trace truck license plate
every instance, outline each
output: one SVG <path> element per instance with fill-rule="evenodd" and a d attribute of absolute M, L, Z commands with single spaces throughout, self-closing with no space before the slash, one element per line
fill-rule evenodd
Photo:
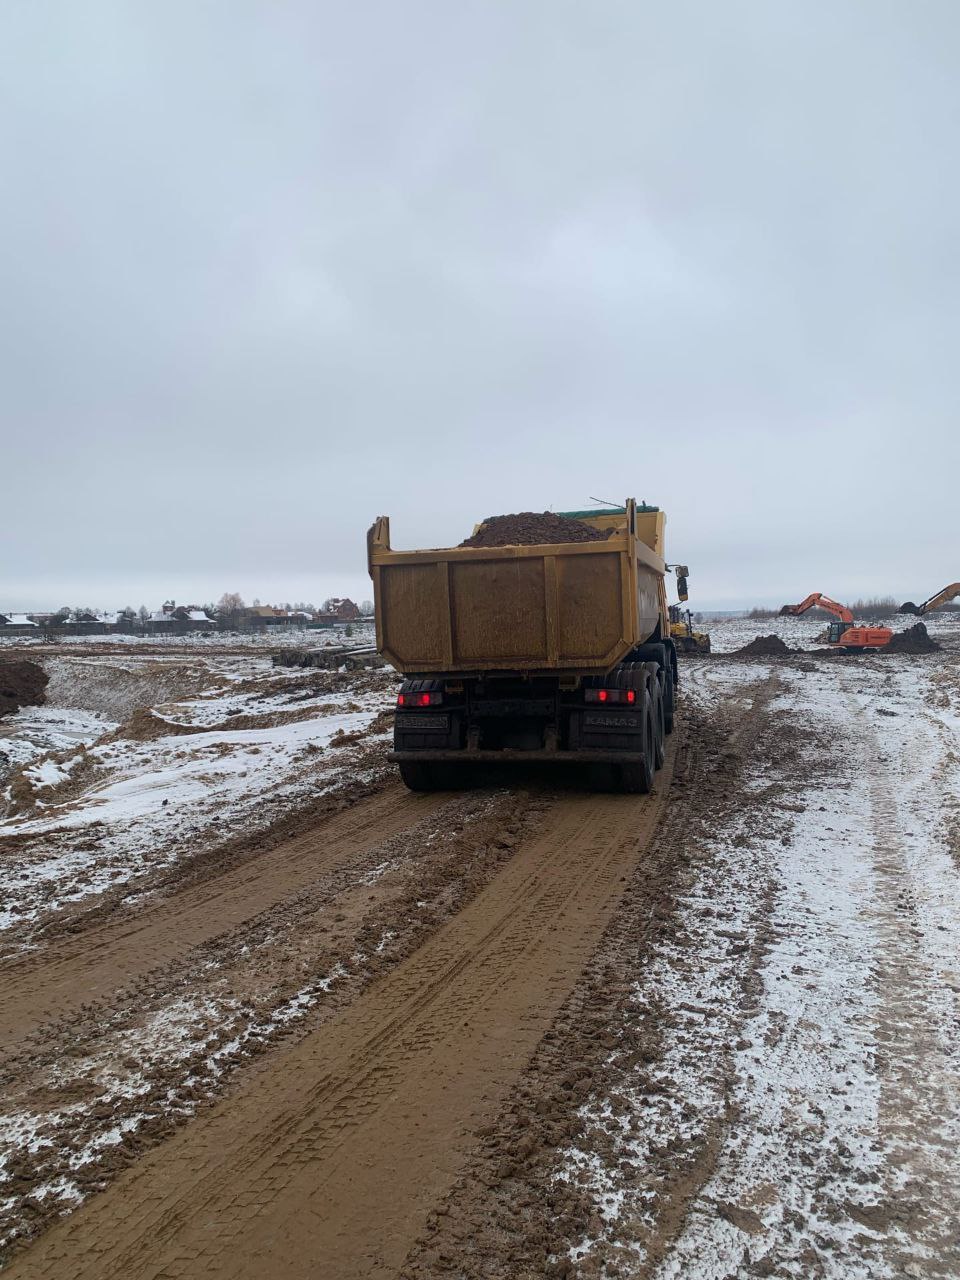
<path fill-rule="evenodd" d="M 426 731 L 449 732 L 449 715 L 445 714 L 417 713 L 399 713 L 396 717 L 396 727 L 401 730 L 410 731 Z"/>
<path fill-rule="evenodd" d="M 613 729 L 623 731 L 638 731 L 640 727 L 639 717 L 626 715 L 617 717 L 598 715 L 584 714 L 583 723 L 585 728 Z"/>

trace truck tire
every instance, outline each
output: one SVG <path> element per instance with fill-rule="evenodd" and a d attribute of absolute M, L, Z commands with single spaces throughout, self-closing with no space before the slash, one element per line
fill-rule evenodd
<path fill-rule="evenodd" d="M 462 790 L 469 788 L 472 778 L 466 767 L 455 762 L 419 761 L 403 761 L 398 765 L 402 780 L 409 790 L 422 791 Z"/>
<path fill-rule="evenodd" d="M 442 789 L 438 782 L 436 771 L 428 761 L 401 761 L 398 766 L 401 778 L 405 786 L 412 791 L 419 792 L 424 792 Z"/>
<path fill-rule="evenodd" d="M 633 794 L 647 794 L 652 790 L 656 769 L 655 737 L 656 731 L 654 720 L 653 700 L 648 689 L 643 690 L 642 700 L 644 724 L 643 741 L 643 748 L 637 761 L 619 766 L 620 791 Z"/>
<path fill-rule="evenodd" d="M 666 734 L 673 733 L 677 678 L 675 647 L 674 643 L 657 642 L 640 645 L 632 652 L 638 661 L 656 662 L 660 670 L 659 677 L 662 686 L 663 702 L 664 730 Z"/>
<path fill-rule="evenodd" d="M 639 663 L 652 661 L 665 668 L 669 665 L 670 657 L 667 646 L 662 642 L 648 642 L 635 648 L 632 652 L 631 656 L 634 661 Z"/>
<path fill-rule="evenodd" d="M 654 732 L 654 748 L 655 766 L 658 771 L 663 767 L 665 760 L 665 718 L 663 685 L 659 676 L 655 673 L 651 678 L 649 686 L 652 708 L 652 716 Z"/>
<path fill-rule="evenodd" d="M 671 734 L 674 729 L 675 705 L 675 685 L 673 667 L 671 663 L 664 668 L 663 697 L 664 728 L 666 734 Z"/>

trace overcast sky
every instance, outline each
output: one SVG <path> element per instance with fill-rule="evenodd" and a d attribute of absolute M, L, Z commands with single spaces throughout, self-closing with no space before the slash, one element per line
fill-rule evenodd
<path fill-rule="evenodd" d="M 396 547 L 456 544 L 482 516 L 521 509 L 564 509 L 632 494 L 668 511 L 668 555 L 691 564 L 691 603 L 705 607 L 798 600 L 810 591 L 922 598 L 960 575 L 958 519 L 960 348 L 960 7 L 955 0 L 770 0 L 685 3 L 536 0 L 322 3 L 173 0 L 11 0 L 0 8 L 0 413 L 0 609 L 203 602 L 230 590 L 274 601 L 370 595 L 363 539 L 374 515 L 389 513 Z"/>

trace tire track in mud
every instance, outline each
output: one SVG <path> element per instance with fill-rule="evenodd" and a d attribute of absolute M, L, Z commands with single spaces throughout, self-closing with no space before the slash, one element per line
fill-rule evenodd
<path fill-rule="evenodd" d="M 902 833 L 916 821 L 901 797 L 902 786 L 881 736 L 856 699 L 853 680 L 843 682 L 852 721 L 861 725 L 862 739 L 858 745 L 869 779 L 869 826 L 872 867 L 879 891 L 873 895 L 870 914 L 882 960 L 876 965 L 875 984 L 879 1000 L 875 1022 L 880 1080 L 879 1115 L 882 1136 L 892 1149 L 891 1163 L 899 1175 L 896 1186 L 888 1187 L 877 1219 L 895 1225 L 901 1236 L 891 1251 L 902 1273 L 951 1280 L 960 1270 L 960 1199 L 957 1174 L 957 1101 L 960 1096 L 960 1079 L 949 1043 L 956 1021 L 955 988 L 930 982 L 931 965 L 922 889 L 915 881 Z M 921 777 L 928 761 L 921 757 L 909 768 L 908 777 Z"/>
<path fill-rule="evenodd" d="M 0 1111 L 0 1261 L 44 1232 L 67 1208 L 105 1188 L 119 1173 L 256 1068 L 253 1061 L 317 1030 L 421 945 L 493 880 L 520 844 L 540 831 L 549 796 L 504 791 L 457 794 L 432 815 L 321 875 L 312 885 L 253 919 L 193 949 L 94 1006 L 48 1025 L 4 1063 L 0 1076 L 4 1101 Z"/>
<path fill-rule="evenodd" d="M 579 976 L 660 819 L 673 765 L 675 745 L 654 797 L 560 795 L 545 816 L 541 834 L 523 844 L 489 886 L 424 945 L 326 1026 L 271 1057 L 265 1069 L 118 1180 L 109 1191 L 50 1232 L 8 1268 L 10 1277 L 164 1277 L 226 1274 L 235 1277 L 384 1277 L 394 1275 L 432 1208 L 450 1187 L 478 1128 L 492 1119 Z"/>
<path fill-rule="evenodd" d="M 214 873 L 132 914 L 106 920 L 50 943 L 41 952 L 0 966 L 3 999 L 0 1003 L 0 1061 L 46 1022 L 82 1005 L 96 1002 L 199 945 L 242 924 L 313 883 L 321 875 L 421 821 L 450 800 L 450 794 L 412 795 L 395 784 L 363 804 L 328 819 L 323 825 L 235 865 L 219 866 Z"/>
<path fill-rule="evenodd" d="M 618 1132 L 630 1110 L 624 1094 L 637 1088 L 653 1097 L 666 1091 L 656 1077 L 664 1032 L 655 1007 L 644 1008 L 637 994 L 637 981 L 665 938 L 674 936 L 677 902 L 717 824 L 748 801 L 742 789 L 743 770 L 770 732 L 769 704 L 779 691 L 779 675 L 769 670 L 717 713 L 684 710 L 686 748 L 678 762 L 674 794 L 648 855 L 636 866 L 623 898 L 583 976 L 557 1016 L 497 1120 L 483 1136 L 450 1194 L 438 1207 L 399 1271 L 403 1280 L 447 1274 L 460 1279 L 492 1275 L 530 1280 L 547 1275 L 607 1275 L 647 1276 L 681 1226 L 687 1206 L 713 1172 L 727 1115 L 708 1125 L 695 1149 L 652 1151 L 654 1169 L 638 1171 L 622 1158 L 625 1153 L 601 1133 L 585 1134 L 580 1109 L 591 1101 L 610 1115 L 610 1126 Z M 588 1234 L 602 1240 L 606 1233 L 593 1193 L 564 1178 L 571 1141 L 609 1171 L 611 1190 L 624 1198 L 631 1240 L 616 1263 L 612 1253 L 572 1263 L 566 1253 Z M 764 946 L 763 929 L 750 947 L 739 936 L 729 944 L 743 949 L 745 1003 L 753 998 L 757 982 L 754 972 Z M 727 1079 L 733 1066 L 724 1058 L 709 1067 Z M 656 1186 L 656 1227 L 649 1216 Z"/>

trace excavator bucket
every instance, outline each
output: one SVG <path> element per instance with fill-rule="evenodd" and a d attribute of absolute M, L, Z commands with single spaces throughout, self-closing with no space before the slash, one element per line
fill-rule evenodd
<path fill-rule="evenodd" d="M 920 611 L 917 605 L 911 601 L 907 601 L 900 605 L 899 611 L 901 614 L 918 615 Z"/>

